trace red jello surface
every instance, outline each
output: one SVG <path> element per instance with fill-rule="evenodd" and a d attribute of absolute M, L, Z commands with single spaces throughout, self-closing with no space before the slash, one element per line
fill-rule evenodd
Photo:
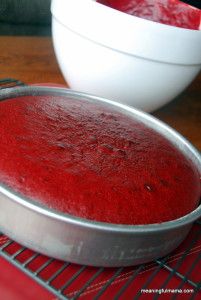
<path fill-rule="evenodd" d="M 201 21 L 201 11 L 178 0 L 97 0 L 97 2 L 104 4 L 110 7 L 129 14 L 146 19 L 165 24 L 189 29 L 199 30 L 200 25 Z"/>
<path fill-rule="evenodd" d="M 1 137 L 0 154 L 0 182 L 32 200 L 41 203 L 49 208 L 87 219 L 118 224 L 146 224 L 166 221 L 178 218 L 190 212 L 197 207 L 200 195 L 200 176 L 190 161 L 167 140 L 162 136 L 138 121 L 121 113 L 101 105 L 83 101 L 68 100 L 58 96 L 28 96 L 4 101 L 0 103 L 0 133 Z"/>

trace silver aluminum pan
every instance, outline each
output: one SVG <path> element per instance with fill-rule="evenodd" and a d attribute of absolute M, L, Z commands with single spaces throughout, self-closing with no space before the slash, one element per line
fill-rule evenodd
<path fill-rule="evenodd" d="M 195 220 L 201 217 L 201 205 L 196 209 L 184 217 L 171 221 L 158 224 L 144 225 L 118 225 L 100 222 L 95 222 L 51 210 L 24 197 L 18 194 L 4 186 L 0 184 L 0 230 L 14 240 L 27 247 L 46 255 L 59 259 L 81 264 L 88 265 L 110 267 L 125 266 L 134 265 L 147 262 L 167 254 L 178 246 L 185 238 Z M 119 110 L 124 113 L 139 119 L 165 136 L 183 152 L 187 157 L 189 157 L 201 173 L 201 158 L 197 150 L 185 139 L 179 134 L 168 126 L 150 115 L 127 106 L 112 101 L 66 89 L 43 87 L 21 87 L 4 90 L 0 92 L 0 101 L 26 95 L 61 95 L 67 98 L 80 99 L 87 101 L 100 102 Z"/>

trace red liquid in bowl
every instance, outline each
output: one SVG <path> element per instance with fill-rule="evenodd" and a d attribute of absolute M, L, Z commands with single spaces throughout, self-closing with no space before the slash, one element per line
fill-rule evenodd
<path fill-rule="evenodd" d="M 39 202 L 50 208 L 76 216 L 92 220 L 120 224 L 147 224 L 166 221 L 181 217 L 195 209 L 198 205 L 200 194 L 200 180 L 198 172 L 189 160 L 168 141 L 162 136 L 140 122 L 104 106 L 84 101 L 77 101 L 56 96 L 28 96 L 4 101 L 0 103 L 0 132 L 1 136 L 0 155 L 0 182 L 34 201 Z"/>
<path fill-rule="evenodd" d="M 200 25 L 201 21 L 201 11 L 180 1 L 176 0 L 97 0 L 97 2 L 104 4 L 110 7 L 129 14 L 146 19 L 165 24 L 189 29 L 199 30 Z"/>

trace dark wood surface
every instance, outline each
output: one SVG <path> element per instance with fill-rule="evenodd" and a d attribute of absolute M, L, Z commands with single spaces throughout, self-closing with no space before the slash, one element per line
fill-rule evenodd
<path fill-rule="evenodd" d="M 58 83 L 65 84 L 65 82 L 58 67 L 54 53 L 51 38 L 47 37 L 14 37 L 0 36 L 0 78 L 10 77 L 18 79 L 27 83 Z M 201 72 L 191 85 L 179 97 L 161 109 L 153 113 L 155 116 L 164 121 L 174 128 L 186 137 L 201 151 Z"/>

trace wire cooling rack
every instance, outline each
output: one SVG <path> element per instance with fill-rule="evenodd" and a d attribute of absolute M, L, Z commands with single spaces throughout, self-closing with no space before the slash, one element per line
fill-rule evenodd
<path fill-rule="evenodd" d="M 185 295 L 185 299 L 201 299 L 201 220 L 198 220 L 193 226 L 186 240 L 170 255 L 150 263 L 133 267 L 119 268 L 99 268 L 77 265 L 47 257 L 26 248 L 11 240 L 6 236 L 0 233 L 0 255 L 18 268 L 51 292 L 59 299 L 65 299 L 73 300 L 80 299 L 84 300 L 93 299 L 112 299 L 116 300 L 145 299 L 151 295 L 152 299 L 157 300 L 163 293 L 170 297 L 166 299 L 180 299 L 180 297 Z M 0 80 L 0 89 L 13 87 L 17 85 L 24 85 L 20 81 L 12 79 Z"/>
<path fill-rule="evenodd" d="M 124 299 L 128 300 L 133 299 L 143 299 L 149 292 L 154 290 L 152 299 L 158 299 L 162 293 L 170 295 L 172 299 L 180 299 L 181 293 L 186 295 L 190 299 L 201 299 L 201 221 L 197 221 L 194 225 L 188 237 L 182 245 L 171 255 L 148 264 L 140 265 L 136 267 L 116 268 L 101 268 L 82 266 L 56 260 L 39 254 L 18 244 L 2 234 L 0 236 L 0 255 L 24 272 L 55 295 L 59 299 L 115 299 Z"/>

